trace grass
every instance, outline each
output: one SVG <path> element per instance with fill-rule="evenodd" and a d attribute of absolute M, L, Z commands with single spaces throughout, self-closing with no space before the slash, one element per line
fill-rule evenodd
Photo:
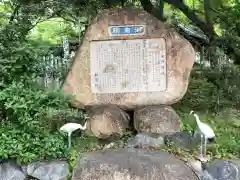
<path fill-rule="evenodd" d="M 207 153 L 211 158 L 224 159 L 230 159 L 240 158 L 240 116 L 232 118 L 225 114 L 224 116 L 220 115 L 217 116 L 209 113 L 196 112 L 199 116 L 201 121 L 211 126 L 214 131 L 216 135 L 216 141 L 215 145 L 207 147 Z M 92 138 L 77 134 L 73 134 L 72 143 L 72 148 L 70 151 L 69 158 L 68 160 L 70 164 L 70 174 L 75 166 L 76 164 L 77 158 L 81 153 L 89 151 L 94 151 L 102 149 L 102 147 L 99 142 L 96 138 Z M 189 159 L 192 159 L 199 155 L 199 148 L 191 150 L 182 149 L 167 145 L 160 148 L 155 148 L 157 149 L 167 151 L 172 154 L 186 161 Z M 181 118 L 181 131 L 188 131 L 196 129 L 196 123 L 194 117 L 187 114 L 190 112 L 178 112 Z M 132 133 L 126 135 L 127 139 L 128 138 L 133 135 Z M 71 175 L 68 176 L 70 180 Z"/>
<path fill-rule="evenodd" d="M 240 156 L 240 117 L 236 118 L 227 118 L 227 116 L 214 115 L 206 113 L 196 112 L 199 116 L 201 121 L 210 125 L 213 130 L 214 130 L 216 137 L 216 145 L 208 148 L 208 154 L 209 154 L 214 157 L 219 158 L 239 158 Z M 196 123 L 194 117 L 190 116 L 186 113 L 181 113 L 180 116 L 181 116 L 182 126 L 181 125 L 182 130 L 188 130 L 186 131 L 192 130 L 196 127 Z"/>
<path fill-rule="evenodd" d="M 100 147 L 96 138 L 88 137 L 87 137 L 83 135 L 78 136 L 75 134 L 72 139 L 72 147 L 69 152 L 68 162 L 70 167 L 69 168 L 70 173 L 69 171 L 68 179 L 70 180 L 72 175 L 73 170 L 76 165 L 78 157 L 84 152 L 90 151 L 94 151 L 100 149 Z"/>
<path fill-rule="evenodd" d="M 211 126 L 214 131 L 216 135 L 216 142 L 215 146 L 208 147 L 208 154 L 215 157 L 222 158 L 227 158 L 240 157 L 240 116 L 239 119 L 234 118 L 234 119 L 221 116 L 215 116 L 209 113 L 205 113 L 197 112 L 199 116 L 201 121 Z M 72 139 L 73 140 L 72 145 L 74 150 L 79 153 L 89 151 L 93 151 L 101 149 L 101 146 L 96 138 L 92 138 L 81 135 L 80 136 L 76 134 Z M 194 130 L 196 126 L 195 120 L 193 116 L 189 116 L 187 112 L 178 112 L 181 118 L 181 131 L 187 131 Z"/>

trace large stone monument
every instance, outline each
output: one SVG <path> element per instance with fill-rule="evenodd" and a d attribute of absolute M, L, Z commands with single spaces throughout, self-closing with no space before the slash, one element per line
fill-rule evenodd
<path fill-rule="evenodd" d="M 188 85 L 190 73 L 195 59 L 195 53 L 191 44 L 172 29 L 143 10 L 139 9 L 111 9 L 105 11 L 98 15 L 87 30 L 81 46 L 77 52 L 73 63 L 63 85 L 64 91 L 76 96 L 73 105 L 78 108 L 94 107 L 98 106 L 98 112 L 91 111 L 88 129 L 98 138 L 100 134 L 105 137 L 114 134 L 122 135 L 127 126 L 123 125 L 125 121 L 126 114 L 119 109 L 119 107 L 125 110 L 136 110 L 134 114 L 134 125 L 136 130 L 140 132 L 150 132 L 161 133 L 178 131 L 180 127 L 179 118 L 174 111 L 169 105 L 175 103 L 181 99 L 186 92 Z M 117 105 L 114 109 L 106 106 Z M 100 124 L 107 128 L 99 128 Z"/>
<path fill-rule="evenodd" d="M 165 24 L 141 9 L 111 9 L 105 11 L 98 16 L 87 30 L 81 46 L 78 51 L 70 70 L 63 85 L 63 88 L 65 92 L 75 95 L 75 101 L 74 106 L 81 108 L 88 106 L 102 105 L 107 104 L 115 104 L 124 109 L 133 109 L 138 106 L 151 105 L 170 105 L 180 100 L 184 95 L 187 89 L 191 69 L 195 59 L 195 52 L 191 44 L 172 29 L 167 27 Z"/>

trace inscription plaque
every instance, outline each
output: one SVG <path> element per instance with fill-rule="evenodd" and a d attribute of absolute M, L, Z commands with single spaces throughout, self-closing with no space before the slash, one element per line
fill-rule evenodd
<path fill-rule="evenodd" d="M 126 36 L 133 35 L 144 35 L 146 31 L 146 29 L 145 25 L 128 25 L 122 26 L 114 25 L 110 25 L 108 28 L 109 36 L 121 36 L 128 35 Z"/>
<path fill-rule="evenodd" d="M 154 39 L 145 39 L 123 40 L 95 41 L 90 42 L 91 75 L 91 87 L 93 93 L 118 93 L 137 92 L 166 91 L 166 46 L 164 38 L 156 38 Z"/>

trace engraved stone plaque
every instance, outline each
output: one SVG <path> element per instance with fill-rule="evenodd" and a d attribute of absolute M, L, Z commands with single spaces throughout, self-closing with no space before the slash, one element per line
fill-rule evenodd
<path fill-rule="evenodd" d="M 166 91 L 166 46 L 164 38 L 156 38 L 154 39 L 145 39 L 123 40 L 96 41 L 92 41 L 90 45 L 91 74 L 91 88 L 93 93 L 120 93 L 141 92 Z"/>
<path fill-rule="evenodd" d="M 146 33 L 146 29 L 145 25 L 128 25 L 122 26 L 110 25 L 108 28 L 109 37 L 110 36 L 121 36 L 128 35 L 126 36 L 133 35 L 144 35 Z"/>

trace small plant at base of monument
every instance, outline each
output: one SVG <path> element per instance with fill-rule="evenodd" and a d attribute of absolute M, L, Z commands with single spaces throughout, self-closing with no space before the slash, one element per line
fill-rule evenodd
<path fill-rule="evenodd" d="M 75 149 L 71 149 L 68 155 L 68 159 L 67 157 L 69 165 L 69 170 L 68 179 L 70 180 L 72 176 L 73 170 L 76 165 L 77 161 L 78 158 L 80 153 L 78 153 Z"/>
<path fill-rule="evenodd" d="M 80 136 L 74 137 L 72 140 L 72 147 L 69 152 L 67 156 L 67 158 L 69 165 L 69 172 L 68 179 L 70 180 L 71 178 L 74 167 L 76 166 L 77 160 L 82 154 L 83 153 L 88 151 L 92 151 L 96 150 L 101 149 L 100 146 L 99 146 L 96 138 L 88 137 L 82 135 Z M 74 133 L 73 136 L 75 135 Z"/>
<path fill-rule="evenodd" d="M 188 150 L 188 149 L 181 148 L 174 146 L 174 144 L 170 142 L 167 142 L 165 146 L 166 147 L 161 148 L 161 150 L 166 151 L 178 157 L 184 161 L 187 161 L 189 159 L 193 159 L 198 156 L 199 152 L 198 150 L 197 152 L 197 149 Z"/>

